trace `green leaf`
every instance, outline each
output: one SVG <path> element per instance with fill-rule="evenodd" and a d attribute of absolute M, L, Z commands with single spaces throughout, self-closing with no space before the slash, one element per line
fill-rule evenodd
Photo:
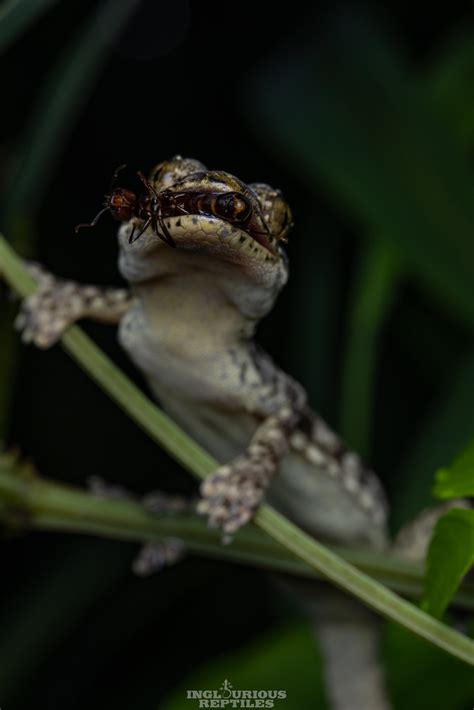
<path fill-rule="evenodd" d="M 0 52 L 5 52 L 13 42 L 17 40 L 42 14 L 46 12 L 53 6 L 58 3 L 58 0 L 11 0 L 8 2 L 4 2 L 0 10 Z"/>
<path fill-rule="evenodd" d="M 433 491 L 434 495 L 441 499 L 448 499 L 466 496 L 474 496 L 474 439 L 469 445 L 454 461 L 450 467 L 439 469 L 436 473 L 436 482 Z"/>
<path fill-rule="evenodd" d="M 424 288 L 429 289 L 445 310 L 474 326 L 474 206 L 472 198 L 472 172 L 462 142 L 452 133 L 414 82 L 407 76 L 403 55 L 369 20 L 348 13 L 318 36 L 308 29 L 309 37 L 300 38 L 298 45 L 271 59 L 260 73 L 253 97 L 259 113 L 258 129 L 274 150 L 284 154 L 299 176 L 320 189 L 322 181 L 373 234 L 377 234 L 402 256 L 406 270 Z"/>
<path fill-rule="evenodd" d="M 172 695 L 160 705 L 159 710 L 181 710 L 189 705 L 189 710 L 198 707 L 198 701 L 186 700 L 186 693 L 188 689 L 205 690 L 217 690 L 227 678 L 235 689 L 257 690 L 281 689 L 287 692 L 286 699 L 280 701 L 281 710 L 322 710 L 327 707 L 324 698 L 321 679 L 320 660 L 313 637 L 307 625 L 299 624 L 294 626 L 279 629 L 264 635 L 244 648 L 226 654 L 193 672 L 174 690 Z M 275 701 L 275 709 L 280 704 Z"/>
<path fill-rule="evenodd" d="M 423 609 L 434 616 L 440 617 L 446 608 L 459 585 L 462 579 L 474 562 L 474 511 L 462 509 L 452 509 L 437 522 L 428 552 L 427 559 L 426 590 L 422 604 Z"/>

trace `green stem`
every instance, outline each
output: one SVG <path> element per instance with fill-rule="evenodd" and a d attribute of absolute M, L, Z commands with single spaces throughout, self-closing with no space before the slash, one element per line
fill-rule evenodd
<path fill-rule="evenodd" d="M 202 518 L 193 513 L 155 515 L 148 513 L 140 503 L 130 500 L 115 500 L 98 497 L 74 487 L 54 482 L 23 472 L 13 460 L 3 457 L 0 461 L 0 520 L 10 529 L 36 529 L 84 534 L 128 541 L 162 540 L 168 537 L 177 537 L 183 540 L 189 551 L 201 555 L 264 568 L 277 572 L 312 578 L 321 578 L 319 573 L 252 525 L 247 526 L 237 534 L 231 546 L 222 545 L 220 531 L 209 529 Z M 338 547 L 332 550 L 359 568 L 382 580 L 396 590 L 419 599 L 423 591 L 423 567 L 369 550 L 353 550 Z M 474 610 L 474 586 L 465 584 L 453 601 L 463 608 Z"/>
<path fill-rule="evenodd" d="M 397 622 L 463 661 L 474 666 L 474 642 L 439 622 L 360 571 L 320 544 L 268 505 L 262 505 L 254 519 L 254 523 L 315 570 L 329 580 L 384 616 Z M 74 326 L 62 337 L 62 345 L 98 383 L 150 437 L 165 448 L 188 470 L 201 479 L 217 467 L 217 462 L 180 429 L 143 394 L 93 343 L 78 327 Z M 0 234 L 0 269 L 7 283 L 23 297 L 34 290 L 34 282 L 26 273 L 19 259 Z"/>

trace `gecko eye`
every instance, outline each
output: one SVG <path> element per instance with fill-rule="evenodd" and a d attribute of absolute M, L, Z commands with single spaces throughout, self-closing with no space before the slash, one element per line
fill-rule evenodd
<path fill-rule="evenodd" d="M 287 242 L 286 236 L 291 229 L 293 225 L 293 217 L 292 212 L 289 206 L 285 202 L 282 210 L 280 215 L 280 219 L 279 232 L 275 235 L 277 239 Z"/>
<path fill-rule="evenodd" d="M 221 217 L 231 222 L 244 222 L 248 220 L 252 213 L 252 206 L 249 200 L 241 194 L 236 192 L 230 192 L 219 195 L 214 202 L 214 212 L 216 216 Z"/>

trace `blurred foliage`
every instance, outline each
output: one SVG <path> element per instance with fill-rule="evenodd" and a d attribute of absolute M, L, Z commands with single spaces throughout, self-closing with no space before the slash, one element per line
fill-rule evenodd
<path fill-rule="evenodd" d="M 229 679 L 235 690 L 268 690 L 281 689 L 286 691 L 287 697 L 279 704 L 287 710 L 310 710 L 317 708 L 322 710 L 327 707 L 319 667 L 320 658 L 314 643 L 314 638 L 305 624 L 301 623 L 271 631 L 244 648 L 232 652 L 206 666 L 196 669 L 174 690 L 171 696 L 159 705 L 159 710 L 182 710 L 188 705 L 197 705 L 197 701 L 186 701 L 186 693 L 188 689 L 219 689 L 225 679 Z"/>
<path fill-rule="evenodd" d="M 352 301 L 348 319 L 347 340 L 342 378 L 341 415 L 341 432 L 345 439 L 366 458 L 370 457 L 371 429 L 374 415 L 373 408 L 380 332 L 397 291 L 399 278 L 398 260 L 391 248 L 377 240 L 370 240 L 360 252 L 357 271 L 352 289 Z"/>
<path fill-rule="evenodd" d="M 419 80 L 419 89 L 425 92 L 428 100 L 432 101 L 453 133 L 466 149 L 471 149 L 474 143 L 474 93 L 468 89 L 471 85 L 474 72 L 474 39 L 471 26 L 457 32 L 446 41 L 439 54 L 427 71 L 423 72 Z"/>
<path fill-rule="evenodd" d="M 302 171 L 315 186 L 322 184 L 366 227 L 374 246 L 359 253 L 359 275 L 350 294 L 351 307 L 341 394 L 342 430 L 350 443 L 365 454 L 370 454 L 376 372 L 380 354 L 380 332 L 389 315 L 397 293 L 407 279 L 428 292 L 438 306 L 471 329 L 474 279 L 472 253 L 473 206 L 467 132 L 460 129 L 469 123 L 473 64 L 472 37 L 467 35 L 459 48 L 453 40 L 446 58 L 438 59 L 425 85 L 408 68 L 400 47 L 363 12 L 345 11 L 314 43 L 303 32 L 299 41 L 262 69 L 254 95 L 261 121 L 256 127 L 267 141 L 277 141 L 293 169 Z M 403 484 L 396 492 L 396 503 L 404 512 L 395 513 L 397 523 L 429 501 L 429 481 L 433 468 L 427 463 L 426 450 L 436 446 L 436 457 L 452 454 L 472 432 L 471 420 L 463 417 L 462 401 L 455 401 L 456 445 L 445 420 L 425 444 L 422 436 L 410 455 L 409 476 L 400 471 Z M 460 395 L 468 401 L 474 387 L 466 387 L 467 371 Z M 276 65 L 280 81 L 274 83 L 268 79 Z M 414 331 L 413 348 L 424 347 Z M 439 412 L 447 412 L 444 397 Z M 449 113 L 452 105 L 457 120 Z"/>
<path fill-rule="evenodd" d="M 469 352 L 467 356 L 457 361 L 447 382 L 441 390 L 422 423 L 418 427 L 417 440 L 413 449 L 406 454 L 399 472 L 399 485 L 395 492 L 394 501 L 394 523 L 396 527 L 414 516 L 422 507 L 432 503 L 430 492 L 432 485 L 433 472 L 441 465 L 455 456 L 464 448 L 472 437 L 473 430 L 472 417 L 472 394 L 474 390 L 474 353 Z"/>
<path fill-rule="evenodd" d="M 16 148 L 14 164 L 10 168 L 0 203 L 2 223 L 10 239 L 24 256 L 33 256 L 35 249 L 35 217 L 49 183 L 49 178 L 59 157 L 64 149 L 64 143 L 76 119 L 78 111 L 87 99 L 88 93 L 108 54 L 108 49 L 137 5 L 139 0 L 124 0 L 118 4 L 112 0 L 99 4 L 99 9 L 84 24 L 79 30 L 71 45 L 66 48 L 45 81 L 20 143 Z M 0 375 L 0 439 L 8 434 L 9 405 L 11 397 L 17 353 L 16 342 L 11 329 L 12 312 L 10 308 L 0 322 L 0 340 L 2 344 Z M 53 2 L 21 1 L 11 6 L 11 11 L 0 14 L 0 51 L 2 47 L 2 37 L 8 37 L 11 41 L 24 31 L 27 25 L 39 12 L 47 9 Z"/>
<path fill-rule="evenodd" d="M 451 510 L 437 521 L 430 544 L 426 561 L 426 584 L 424 597 L 422 605 L 423 609 L 434 616 L 441 617 L 465 575 L 474 563 L 474 511 L 457 508 Z"/>
<path fill-rule="evenodd" d="M 434 529 L 426 560 L 426 581 L 423 608 L 435 616 L 441 617 L 463 578 L 474 563 L 474 511 L 455 508 L 438 520 Z M 450 466 L 439 469 L 436 473 L 436 482 L 432 492 L 440 499 L 458 499 L 464 497 L 474 497 L 474 442 L 471 441 L 468 447 L 459 454 Z"/>
<path fill-rule="evenodd" d="M 471 707 L 474 694 L 474 676 L 471 669 L 453 659 L 424 641 L 404 632 L 399 626 L 387 624 L 384 642 L 385 658 L 387 666 L 388 682 L 393 703 L 395 708 L 414 710 L 432 710 L 432 708 L 443 708 L 466 710 Z M 470 635 L 473 629 L 471 624 Z"/>
<path fill-rule="evenodd" d="M 263 635 L 259 640 L 191 672 L 164 702 L 156 710 L 184 710 L 190 702 L 185 699 L 187 689 L 218 689 L 225 678 L 230 679 L 235 689 L 254 689 L 283 688 L 287 690 L 287 698 L 282 706 L 297 710 L 314 709 L 323 710 L 328 709 L 320 672 L 317 667 L 318 657 L 313 638 L 306 626 L 300 622 Z M 430 709 L 434 707 L 463 708 L 468 707 L 474 693 L 474 678 L 471 669 L 393 624 L 387 624 L 383 642 L 384 658 L 387 665 L 390 690 L 395 708 Z M 427 679 L 425 683 L 420 683 L 421 678 Z"/>
<path fill-rule="evenodd" d="M 441 499 L 448 499 L 465 496 L 474 497 L 474 441 L 471 441 L 468 447 L 459 454 L 452 464 L 448 467 L 440 468 L 436 473 L 436 482 L 433 491 L 434 495 Z"/>
<path fill-rule="evenodd" d="M 97 11 L 92 14 L 77 31 L 72 42 L 63 51 L 44 82 L 25 130 L 23 140 L 18 148 L 14 166 L 4 196 L 5 220 L 7 231 L 15 230 L 15 222 L 18 217 L 24 220 L 28 215 L 33 218 L 42 202 L 53 170 L 64 150 L 65 142 L 77 118 L 78 113 L 85 103 L 107 57 L 111 45 L 124 27 L 132 12 L 138 4 L 138 0 L 125 0 L 118 3 L 109 0 L 99 4 Z"/>
<path fill-rule="evenodd" d="M 358 218 L 373 229 L 378 239 L 385 241 L 402 257 L 407 273 L 419 280 L 454 317 L 461 317 L 471 328 L 474 323 L 474 298 L 472 230 L 474 211 L 469 163 L 461 143 L 430 109 L 415 83 L 409 81 L 398 51 L 364 17 L 350 15 L 340 20 L 317 42 L 306 48 L 296 49 L 277 64 L 281 81 L 272 83 L 264 73 L 255 96 L 267 139 L 277 140 L 293 165 L 297 163 L 311 181 L 323 181 Z"/>
<path fill-rule="evenodd" d="M 297 3 L 289 14 L 267 13 L 260 21 L 253 5 L 242 4 L 231 25 L 223 26 L 219 4 L 210 2 L 194 13 L 188 35 L 189 5 L 154 3 L 154 15 L 133 16 L 121 42 L 120 35 L 136 3 L 21 1 L 4 3 L 0 12 L 0 51 L 4 54 L 6 90 L 18 91 L 18 101 L 4 107 L 8 143 L 2 144 L 3 224 L 8 219 L 11 238 L 84 279 L 97 274 L 106 280 L 112 271 L 110 243 L 99 237 L 91 259 L 90 242 L 66 243 L 62 232 L 78 221 L 75 210 L 89 209 L 115 166 L 130 157 L 139 168 L 181 151 L 248 178 L 266 179 L 284 187 L 297 216 L 296 237 L 290 245 L 293 277 L 278 310 L 262 328 L 262 339 L 278 359 L 305 383 L 316 406 L 335 424 L 339 416 L 345 437 L 383 471 L 393 502 L 396 528 L 429 501 L 432 475 L 472 440 L 474 286 L 472 173 L 474 45 L 471 14 L 453 4 L 441 17 L 420 7 L 419 45 L 431 29 L 431 44 L 419 62 L 399 38 L 410 44 L 417 14 L 413 8 L 404 34 L 397 4 L 388 9 L 392 32 L 357 8 L 341 11 L 337 2 L 325 18 Z M 51 708 L 156 708 L 160 696 L 178 688 L 162 708 L 178 708 L 183 687 L 218 687 L 227 676 L 236 687 L 285 687 L 289 692 L 285 707 L 324 707 L 317 660 L 308 631 L 301 626 L 267 632 L 288 610 L 269 607 L 268 593 L 261 576 L 221 565 L 187 564 L 143 585 L 128 576 L 129 555 L 111 543 L 57 542 L 47 539 L 10 540 L 5 549 L 7 573 L 0 597 L 0 705 L 25 710 L 36 703 Z M 25 356 L 14 387 L 9 313 L 0 326 L 0 415 L 13 412 L 12 431 L 20 445 L 40 459 L 46 475 L 70 468 L 72 480 L 110 467 L 111 478 L 129 475 L 145 488 L 157 467 L 158 453 L 57 354 Z M 385 645 L 395 708 L 470 707 L 474 693 L 472 671 L 391 625 Z M 177 469 L 164 457 L 170 488 L 187 488 Z M 135 59 L 143 42 L 156 46 L 148 63 Z M 178 43 L 161 54 L 159 32 Z M 181 7 L 185 31 L 177 32 Z M 229 654 L 202 665 L 220 652 Z"/>
<path fill-rule="evenodd" d="M 17 40 L 40 16 L 56 4 L 60 0 L 5 0 L 0 9 L 0 52 L 7 50 L 11 44 Z"/>

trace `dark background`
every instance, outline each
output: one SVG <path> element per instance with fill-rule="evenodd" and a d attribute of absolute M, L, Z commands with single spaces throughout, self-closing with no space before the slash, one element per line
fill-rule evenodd
<path fill-rule="evenodd" d="M 394 505 L 394 528 L 428 501 L 434 469 L 447 462 L 471 436 L 474 362 L 472 351 L 473 300 L 469 300 L 471 242 L 438 220 L 439 192 L 432 186 L 424 156 L 433 160 L 442 184 L 462 182 L 472 154 L 474 53 L 471 4 L 458 3 L 428 8 L 391 2 L 380 7 L 292 2 L 280 8 L 275 3 L 157 2 L 143 0 L 120 32 L 113 29 L 106 3 L 56 2 L 22 33 L 3 44 L 0 172 L 3 188 L 3 231 L 22 253 L 36 258 L 57 274 L 94 283 L 117 284 L 115 223 L 106 215 L 95 230 L 75 236 L 73 227 L 95 215 L 116 165 L 129 164 L 120 181 L 134 184 L 134 174 L 178 153 L 235 174 L 245 181 L 263 181 L 282 188 L 295 213 L 295 226 L 288 249 L 293 275 L 276 308 L 260 329 L 260 340 L 282 366 L 305 384 L 315 407 L 366 456 L 383 478 Z M 157 708 L 164 697 L 195 668 L 254 642 L 295 619 L 296 612 L 260 571 L 192 558 L 144 582 L 129 572 L 136 546 L 53 534 L 6 537 L 1 546 L 0 629 L 0 706 L 5 710 L 33 708 Z M 191 494 L 195 482 L 161 451 L 57 347 L 48 352 L 19 347 L 11 334 L 11 306 L 4 298 L 0 389 L 3 437 L 32 459 L 43 476 L 82 485 L 93 474 L 140 492 L 154 487 Z M 464 669 L 419 644 L 417 662 L 427 675 L 426 699 L 412 696 L 417 683 L 397 657 L 415 643 L 392 629 L 386 643 L 396 707 L 441 707 L 432 703 L 438 677 L 451 673 L 459 690 L 449 708 L 471 707 Z M 145 386 L 118 346 L 111 328 L 85 323 L 86 330 L 136 381 Z M 394 157 L 407 137 L 413 141 L 396 190 L 389 179 L 400 166 Z M 442 193 L 459 214 L 472 210 L 454 189 Z M 416 186 L 428 196 L 424 203 L 408 205 L 403 190 Z M 311 682 L 296 707 L 314 707 L 319 691 Z M 366 281 L 367 272 L 391 284 L 386 299 Z M 383 166 L 378 193 L 369 175 Z M 359 45 L 360 67 L 354 69 L 350 52 Z M 268 640 L 267 666 L 277 663 Z M 232 675 L 236 664 L 229 660 L 222 673 Z M 467 272 L 456 280 L 457 258 Z M 251 687 L 266 687 L 257 673 Z M 360 384 L 366 383 L 362 403 L 357 398 Z"/>

